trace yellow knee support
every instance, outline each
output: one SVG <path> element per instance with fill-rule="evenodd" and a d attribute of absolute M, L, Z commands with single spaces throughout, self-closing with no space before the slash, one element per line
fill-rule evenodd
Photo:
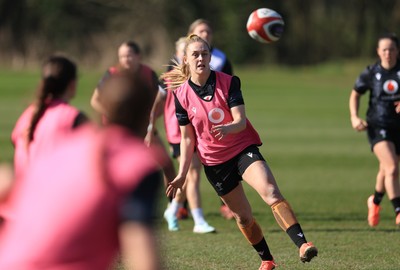
<path fill-rule="evenodd" d="M 271 206 L 273 214 L 279 226 L 285 231 L 290 227 L 298 222 L 293 211 L 292 210 L 290 206 L 286 200 L 283 200 L 276 203 Z"/>
<path fill-rule="evenodd" d="M 238 224 L 238 226 L 242 233 L 251 245 L 254 245 L 259 243 L 263 238 L 264 237 L 262 232 L 261 228 L 257 222 L 253 219 L 249 226 L 244 227 Z"/>

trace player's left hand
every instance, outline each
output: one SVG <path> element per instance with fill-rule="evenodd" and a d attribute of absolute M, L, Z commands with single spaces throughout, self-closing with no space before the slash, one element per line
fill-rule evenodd
<path fill-rule="evenodd" d="M 178 190 L 182 188 L 185 182 L 186 178 L 186 176 L 180 176 L 178 175 L 174 180 L 168 183 L 166 190 L 166 194 L 169 198 L 171 196 L 174 198 L 176 195 Z"/>
<path fill-rule="evenodd" d="M 395 109 L 396 113 L 400 113 L 400 101 L 396 101 L 395 103 L 394 101 L 395 107 Z"/>
<path fill-rule="evenodd" d="M 211 127 L 210 133 L 217 139 L 220 140 L 224 138 L 227 133 L 228 129 L 226 125 L 216 125 Z"/>

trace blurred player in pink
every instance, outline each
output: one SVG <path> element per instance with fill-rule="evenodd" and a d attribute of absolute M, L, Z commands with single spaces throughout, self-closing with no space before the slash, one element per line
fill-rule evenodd
<path fill-rule="evenodd" d="M 14 162 L 15 174 L 18 179 L 21 176 L 28 163 L 39 155 L 52 149 L 62 135 L 71 131 L 83 122 L 87 120 L 86 116 L 73 106 L 69 105 L 69 101 L 75 96 L 77 83 L 77 69 L 75 64 L 67 58 L 62 56 L 53 56 L 45 61 L 42 70 L 42 78 L 38 87 L 36 101 L 25 110 L 18 120 L 12 133 L 11 138 L 15 148 L 14 157 Z"/>
<path fill-rule="evenodd" d="M 198 152 L 200 159 L 204 166 L 206 176 L 218 195 L 233 213 L 234 217 L 241 232 L 257 252 L 262 260 L 259 270 L 272 270 L 276 266 L 260 226 L 254 218 L 250 204 L 245 194 L 242 184 L 242 179 L 254 188 L 267 205 L 271 207 L 274 216 L 278 224 L 289 236 L 298 248 L 300 260 L 308 263 L 313 257 L 317 256 L 318 250 L 312 243 L 307 241 L 300 225 L 292 209 L 281 193 L 270 169 L 258 148 L 261 144 L 260 137 L 247 118 L 239 78 L 215 71 L 210 69 L 210 48 L 207 42 L 196 35 L 191 35 L 187 38 L 183 63 L 171 71 L 162 75 L 164 79 L 170 81 L 170 86 L 174 93 L 176 113 L 179 122 L 182 137 L 180 146 L 181 158 L 177 177 L 169 185 L 166 191 L 167 195 L 174 195 L 185 183 L 186 177 L 195 148 Z"/>
<path fill-rule="evenodd" d="M 141 51 L 139 45 L 133 41 L 126 41 L 121 44 L 118 49 L 118 63 L 108 69 L 101 79 L 99 83 L 95 89 L 91 98 L 91 105 L 96 112 L 103 116 L 103 123 L 106 122 L 105 112 L 101 102 L 102 86 L 104 82 L 110 77 L 117 75 L 123 71 L 129 73 L 133 76 L 141 76 L 148 85 L 147 91 L 149 91 L 156 96 L 158 91 L 158 79 L 155 71 L 148 66 L 142 63 L 141 56 Z M 163 170 L 165 176 L 164 181 L 166 183 L 172 180 L 176 175 L 175 167 L 171 159 L 166 159 Z M 153 132 L 154 143 L 158 145 L 162 150 L 164 146 L 158 132 L 149 127 L 149 131 Z M 162 154 L 168 158 L 168 155 L 166 149 Z M 150 114 L 148 116 L 144 116 L 149 122 Z"/>
<path fill-rule="evenodd" d="M 64 136 L 61 144 L 51 151 L 31 161 L 24 177 L 12 191 L 9 202 L 11 215 L 4 223 L 0 231 L 0 269 L 60 269 L 64 270 L 111 269 L 116 263 L 120 252 L 126 269 L 145 270 L 162 269 L 154 235 L 153 226 L 158 189 L 162 181 L 158 166 L 163 162 L 156 159 L 157 154 L 143 144 L 143 140 L 148 122 L 145 116 L 149 114 L 154 97 L 141 78 L 127 75 L 123 72 L 106 80 L 101 98 L 109 123 L 106 128 L 100 129 L 92 124 L 83 125 L 75 132 Z"/>

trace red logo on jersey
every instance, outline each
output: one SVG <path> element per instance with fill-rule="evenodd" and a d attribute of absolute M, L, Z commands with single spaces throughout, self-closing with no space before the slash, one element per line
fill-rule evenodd
<path fill-rule="evenodd" d="M 383 85 L 383 90 L 388 94 L 393 94 L 397 92 L 398 90 L 398 85 L 397 81 L 393 80 L 387 80 Z"/>
<path fill-rule="evenodd" d="M 208 112 L 208 118 L 212 123 L 217 124 L 222 122 L 224 118 L 224 111 L 222 109 L 218 108 L 215 108 Z"/>

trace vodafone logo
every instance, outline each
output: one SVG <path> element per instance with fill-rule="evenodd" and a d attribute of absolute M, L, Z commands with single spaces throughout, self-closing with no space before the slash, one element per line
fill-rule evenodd
<path fill-rule="evenodd" d="M 225 115 L 223 110 L 218 108 L 214 108 L 208 112 L 208 118 L 212 123 L 217 124 L 222 122 L 224 118 Z"/>
<path fill-rule="evenodd" d="M 398 85 L 397 81 L 393 80 L 387 80 L 383 85 L 383 90 L 388 94 L 392 94 L 397 93 L 398 89 Z"/>

